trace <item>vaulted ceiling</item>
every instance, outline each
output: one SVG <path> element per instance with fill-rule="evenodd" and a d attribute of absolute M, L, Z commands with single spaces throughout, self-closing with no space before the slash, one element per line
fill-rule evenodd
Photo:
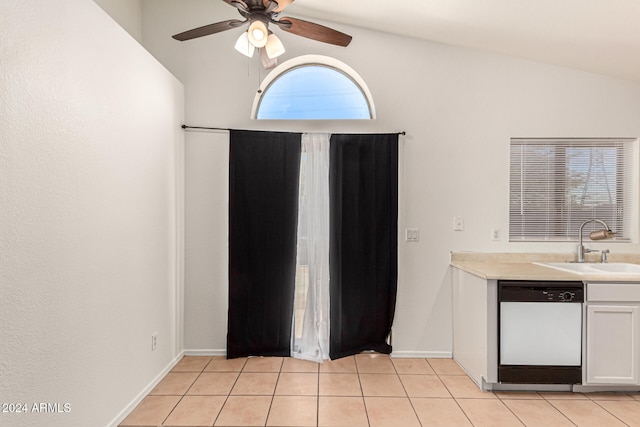
<path fill-rule="evenodd" d="M 288 14 L 352 25 L 443 43 L 486 50 L 588 71 L 640 82 L 640 0 L 392 0 L 297 0 L 286 10 Z"/>

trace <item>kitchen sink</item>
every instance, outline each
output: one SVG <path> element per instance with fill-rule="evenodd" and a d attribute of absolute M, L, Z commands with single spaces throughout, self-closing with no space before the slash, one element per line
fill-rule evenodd
<path fill-rule="evenodd" d="M 551 262 L 547 263 L 538 262 L 534 262 L 534 264 L 555 269 L 578 274 L 599 275 L 607 276 L 616 275 L 637 275 L 640 279 L 640 264 L 624 263 L 581 263 L 563 262 L 555 263 Z"/>
<path fill-rule="evenodd" d="M 599 264 L 592 265 L 592 268 L 612 273 L 625 273 L 640 274 L 640 265 L 636 264 L 626 263 L 601 263 Z"/>

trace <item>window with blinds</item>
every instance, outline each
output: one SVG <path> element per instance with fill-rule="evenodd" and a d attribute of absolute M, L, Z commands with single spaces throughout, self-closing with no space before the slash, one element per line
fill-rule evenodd
<path fill-rule="evenodd" d="M 634 198 L 633 183 L 633 152 L 636 139 L 585 139 L 515 138 L 511 140 L 510 161 L 510 186 L 509 241 L 577 241 L 579 226 L 586 220 L 596 218 L 605 221 L 613 231 L 617 231 L 616 240 L 630 241 L 632 207 Z M 593 223 L 585 225 L 584 234 L 599 228 L 600 224 Z"/>

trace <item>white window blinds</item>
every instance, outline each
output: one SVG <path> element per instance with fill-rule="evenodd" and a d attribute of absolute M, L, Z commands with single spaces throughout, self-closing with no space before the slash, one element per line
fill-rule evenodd
<path fill-rule="evenodd" d="M 616 240 L 630 240 L 633 191 L 633 145 L 636 139 L 557 139 L 513 138 L 511 142 L 510 167 L 509 241 L 573 241 L 578 239 L 578 231 L 581 223 L 588 219 L 597 218 L 606 222 L 612 230 L 617 232 Z M 587 224 L 584 233 L 591 231 L 600 224 Z"/>

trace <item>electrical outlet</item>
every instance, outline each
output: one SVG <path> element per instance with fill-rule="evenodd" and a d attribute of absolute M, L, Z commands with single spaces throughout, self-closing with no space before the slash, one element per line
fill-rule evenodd
<path fill-rule="evenodd" d="M 501 229 L 497 228 L 493 228 L 492 231 L 492 240 L 495 241 L 500 241 L 501 239 Z"/>
<path fill-rule="evenodd" d="M 453 230 L 456 231 L 463 231 L 464 229 L 464 218 L 460 216 L 455 216 L 453 219 Z"/>
<path fill-rule="evenodd" d="M 158 333 L 156 332 L 151 335 L 151 350 L 154 351 L 157 349 L 158 339 Z"/>
<path fill-rule="evenodd" d="M 405 231 L 405 241 L 408 242 L 419 242 L 419 229 L 417 228 L 406 228 Z"/>

